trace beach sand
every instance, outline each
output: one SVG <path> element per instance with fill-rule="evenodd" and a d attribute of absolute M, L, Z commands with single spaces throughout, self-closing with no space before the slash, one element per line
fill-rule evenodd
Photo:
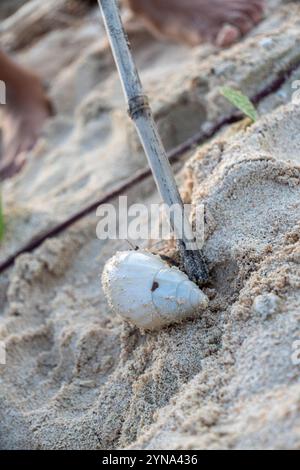
<path fill-rule="evenodd" d="M 223 52 L 206 44 L 192 50 L 152 39 L 143 28 L 132 25 L 130 36 L 135 57 L 165 145 L 169 151 L 201 130 L 205 133 L 223 120 L 223 126 L 211 137 L 183 155 L 180 163 L 174 167 L 185 201 L 205 206 L 205 237 L 204 252 L 210 272 L 210 283 L 203 289 L 210 299 L 209 307 L 195 319 L 154 332 L 143 332 L 124 322 L 110 310 L 102 293 L 100 278 L 104 264 L 117 250 L 128 249 L 127 241 L 97 240 L 96 233 L 97 218 L 94 211 L 31 251 L 20 255 L 0 275 L 0 339 L 6 346 L 6 365 L 0 365 L 0 448 L 5 449 L 292 449 L 300 447 L 300 364 L 295 359 L 295 344 L 300 338 L 300 109 L 292 84 L 300 78 L 300 5 L 296 2 L 269 1 L 269 15 L 248 37 Z M 53 28 L 41 37 L 28 38 L 26 48 L 20 48 L 14 38 L 18 19 L 1 35 L 18 59 L 39 72 L 48 85 L 57 113 L 48 123 L 22 171 L 2 185 L 6 222 L 6 235 L 0 249 L 0 264 L 39 236 L 98 199 L 148 165 L 126 111 L 126 107 L 98 10 L 93 10 L 64 29 L 53 20 Z M 234 124 L 226 124 L 234 110 L 217 90 L 222 85 L 235 86 L 251 97 L 257 96 L 258 121 L 253 124 L 246 118 Z M 129 187 L 127 192 L 130 202 L 149 204 L 160 201 L 151 177 Z M 172 254 L 172 248 L 166 245 L 163 252 Z"/>

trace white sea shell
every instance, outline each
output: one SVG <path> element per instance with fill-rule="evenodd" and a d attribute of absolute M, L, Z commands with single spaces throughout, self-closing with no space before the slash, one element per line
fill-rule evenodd
<path fill-rule="evenodd" d="M 106 263 L 102 276 L 102 283 L 104 292 L 113 310 L 124 318 L 142 329 L 156 329 L 172 323 L 176 323 L 193 316 L 197 315 L 200 309 L 205 309 L 208 304 L 208 300 L 204 293 L 192 282 L 188 279 L 187 275 L 175 267 L 170 267 L 158 256 L 142 251 L 119 252 Z"/>

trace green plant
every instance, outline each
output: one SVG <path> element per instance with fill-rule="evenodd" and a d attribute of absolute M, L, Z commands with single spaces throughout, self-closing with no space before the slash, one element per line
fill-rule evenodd
<path fill-rule="evenodd" d="M 0 194 L 0 243 L 4 236 L 5 223 L 4 225 L 4 216 L 3 212 L 2 203 L 1 192 Z"/>
<path fill-rule="evenodd" d="M 225 97 L 227 100 L 241 111 L 254 122 L 257 120 L 258 116 L 257 112 L 253 104 L 247 96 L 240 91 L 227 86 L 219 88 L 221 95 Z"/>

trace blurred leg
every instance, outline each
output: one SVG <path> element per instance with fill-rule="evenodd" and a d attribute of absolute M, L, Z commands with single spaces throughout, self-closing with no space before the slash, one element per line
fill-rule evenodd
<path fill-rule="evenodd" d="M 0 50 L 0 79 L 6 84 L 6 104 L 0 106 L 4 114 L 2 122 L 3 140 L 3 148 L 2 157 L 0 161 L 0 179 L 10 176 L 16 172 L 24 162 L 26 153 L 34 146 L 39 136 L 44 123 L 47 118 L 51 113 L 51 106 L 39 78 L 34 74 L 18 65 Z"/>
<path fill-rule="evenodd" d="M 263 17 L 263 0 L 127 0 L 128 4 L 135 13 L 140 16 L 153 31 L 166 37 L 192 45 L 196 45 L 204 41 L 209 41 L 215 43 L 220 46 L 228 46 L 252 29 Z"/>

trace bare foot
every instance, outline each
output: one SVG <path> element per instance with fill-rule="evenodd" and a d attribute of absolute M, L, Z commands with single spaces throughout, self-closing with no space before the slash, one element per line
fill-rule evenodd
<path fill-rule="evenodd" d="M 40 134 L 45 121 L 52 112 L 51 105 L 47 97 L 40 80 L 35 76 L 26 71 L 22 70 L 22 76 L 14 75 L 14 80 L 7 83 L 7 104 L 1 107 L 3 112 L 2 127 L 2 157 L 0 161 L 0 180 L 10 177 L 18 171 L 23 165 L 26 159 L 27 152 L 33 148 Z M 15 80 L 20 76 L 21 80 Z"/>
<path fill-rule="evenodd" d="M 228 46 L 236 41 L 243 35 L 250 31 L 263 17 L 264 9 L 264 0 L 127 0 L 129 5 L 134 12 L 141 17 L 152 30 L 157 33 L 166 37 L 192 45 L 196 45 L 204 41 L 209 41 L 214 43 L 219 46 L 224 47 Z"/>

